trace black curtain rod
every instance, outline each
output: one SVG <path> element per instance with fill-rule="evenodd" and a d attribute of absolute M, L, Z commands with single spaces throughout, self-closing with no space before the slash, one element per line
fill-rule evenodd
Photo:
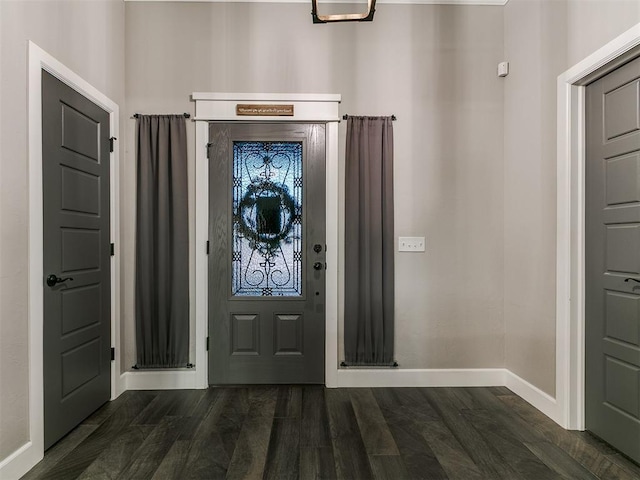
<path fill-rule="evenodd" d="M 391 117 L 392 121 L 398 120 L 397 119 L 397 117 L 395 115 L 391 115 Z M 349 117 L 349 115 L 345 114 L 342 118 L 343 120 L 347 120 Z"/>
<path fill-rule="evenodd" d="M 133 114 L 132 118 L 139 118 L 141 114 L 137 113 Z M 183 115 L 186 118 L 190 118 L 191 116 L 190 114 L 185 112 Z"/>

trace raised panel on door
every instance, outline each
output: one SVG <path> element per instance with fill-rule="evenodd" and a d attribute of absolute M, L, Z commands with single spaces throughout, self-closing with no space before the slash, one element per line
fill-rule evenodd
<path fill-rule="evenodd" d="M 321 124 L 214 124 L 210 126 L 210 248 L 209 263 L 209 379 L 212 384 L 324 383 L 324 332 L 325 198 L 325 126 Z"/>
<path fill-rule="evenodd" d="M 586 343 L 585 410 L 586 428 L 635 460 L 640 462 L 640 350 L 639 341 L 640 319 L 640 73 L 640 59 L 636 59 L 588 86 L 586 97 L 586 160 L 585 297 Z"/>
<path fill-rule="evenodd" d="M 48 73 L 43 72 L 43 144 L 43 265 L 44 313 L 43 324 L 45 449 L 51 446 L 110 398 L 110 289 L 109 206 L 109 117 L 108 113 Z M 47 283 L 52 275 L 55 283 Z"/>

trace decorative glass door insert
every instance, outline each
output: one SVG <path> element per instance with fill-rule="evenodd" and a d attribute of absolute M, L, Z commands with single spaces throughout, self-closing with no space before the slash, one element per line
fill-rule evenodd
<path fill-rule="evenodd" d="M 233 219 L 232 238 L 232 296 L 264 296 L 301 297 L 302 293 L 303 230 L 302 226 L 303 208 L 303 187 L 302 142 L 233 141 L 232 214 Z"/>

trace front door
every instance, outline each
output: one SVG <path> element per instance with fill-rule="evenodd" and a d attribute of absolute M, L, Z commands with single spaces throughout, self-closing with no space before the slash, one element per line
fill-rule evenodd
<path fill-rule="evenodd" d="M 635 460 L 640 462 L 640 59 L 636 59 L 588 86 L 586 97 L 586 242 L 586 303 L 585 307 L 586 327 L 586 428 Z"/>
<path fill-rule="evenodd" d="M 223 124 L 211 123 L 210 130 L 209 315 L 209 383 L 216 384 L 324 383 L 325 315 L 324 310 L 325 288 L 325 124 Z"/>
<path fill-rule="evenodd" d="M 45 449 L 51 446 L 110 398 L 110 294 L 109 171 L 109 114 L 43 70 L 42 83 L 43 240 L 44 294 L 43 336 Z"/>

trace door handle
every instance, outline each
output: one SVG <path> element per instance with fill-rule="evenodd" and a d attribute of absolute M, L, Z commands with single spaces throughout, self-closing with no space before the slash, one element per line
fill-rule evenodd
<path fill-rule="evenodd" d="M 64 278 L 58 277 L 54 274 L 52 274 L 47 277 L 46 282 L 49 287 L 52 287 L 59 283 L 60 283 L 64 282 L 68 280 L 73 281 L 73 277 L 68 277 Z"/>
<path fill-rule="evenodd" d="M 629 277 L 629 278 L 624 279 L 624 282 L 634 281 L 635 282 L 640 283 L 640 280 L 638 279 Z"/>
<path fill-rule="evenodd" d="M 323 268 L 323 264 L 320 262 L 316 262 L 313 264 L 313 268 L 316 270 L 321 270 Z"/>

